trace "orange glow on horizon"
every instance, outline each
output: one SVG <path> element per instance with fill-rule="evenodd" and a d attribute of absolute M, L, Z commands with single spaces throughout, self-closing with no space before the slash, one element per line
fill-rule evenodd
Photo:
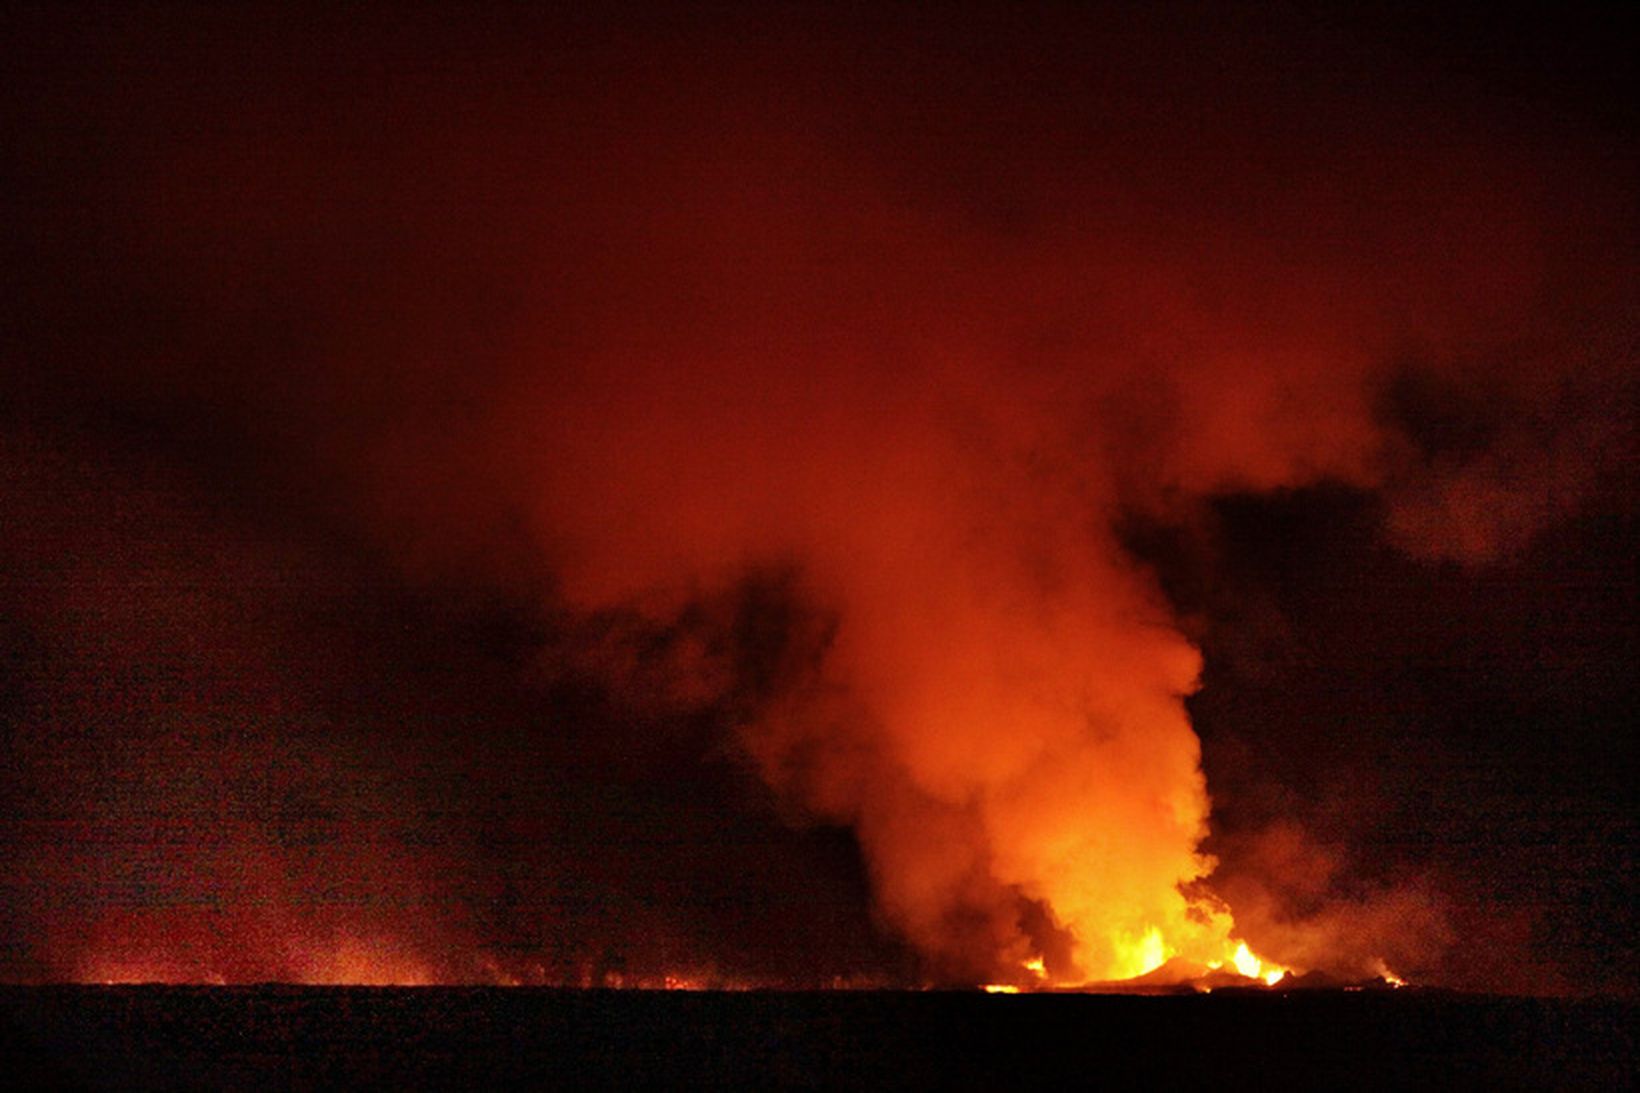
<path fill-rule="evenodd" d="M 348 939 L 324 954 L 307 954 L 299 972 L 255 982 L 274 982 L 297 986 L 356 987 L 485 986 L 503 988 L 543 987 L 651 991 L 709 992 L 791 988 L 812 989 L 812 985 L 749 981 L 705 971 L 607 975 L 597 982 L 555 980 L 541 975 L 508 971 L 489 956 L 477 962 L 478 974 L 453 977 L 437 974 L 429 964 L 388 945 L 371 945 Z M 1078 981 L 1054 980 L 1040 956 L 1019 964 L 1020 976 L 1016 981 L 983 983 L 979 989 L 992 995 L 1044 992 L 1099 993 L 1191 986 L 1205 994 L 1227 984 L 1278 986 L 1295 971 L 1259 957 L 1245 941 L 1224 942 L 1222 959 L 1204 962 L 1168 955 L 1159 963 L 1151 963 L 1170 950 L 1158 930 L 1151 930 L 1133 948 L 1135 964 L 1145 970 L 1124 978 Z M 112 957 L 88 962 L 68 981 L 90 985 L 227 986 L 236 984 L 216 970 L 191 967 L 179 960 Z M 823 985 L 831 990 L 892 989 L 892 984 L 870 979 L 835 978 Z M 1409 985 L 1382 960 L 1376 960 L 1371 974 L 1393 989 Z M 1344 985 L 1344 990 L 1361 990 L 1361 985 Z"/>
<path fill-rule="evenodd" d="M 436 985 L 439 979 L 430 967 L 412 957 L 388 950 L 350 942 L 329 953 L 307 961 L 297 980 L 301 984 L 319 986 L 391 986 L 404 987 Z"/>

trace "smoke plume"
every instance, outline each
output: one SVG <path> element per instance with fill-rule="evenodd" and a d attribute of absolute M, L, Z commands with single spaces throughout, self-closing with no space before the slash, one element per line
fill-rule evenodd
<path fill-rule="evenodd" d="M 991 26 L 984 44 L 926 25 L 552 27 L 450 26 L 420 15 L 407 26 L 130 25 L 72 31 L 56 62 L 86 81 L 75 102 L 42 104 L 27 133 L 53 148 L 51 109 L 74 120 L 80 166 L 33 162 L 36 342 L 61 371 L 16 387 L 21 418 L 104 436 L 182 473 L 185 497 L 233 496 L 226 514 L 124 514 L 161 538 L 202 527 L 248 570 L 197 581 L 200 559 L 152 561 L 93 544 L 88 563 L 147 575 L 117 595 L 108 580 L 63 578 L 131 608 L 92 624 L 29 593 L 41 633 L 121 644 L 117 653 L 55 653 L 65 664 L 228 663 L 233 719 L 331 717 L 350 673 L 302 643 L 353 632 L 335 619 L 239 649 L 216 638 L 247 632 L 228 587 L 282 619 L 307 618 L 290 590 L 371 578 L 417 594 L 503 601 L 537 625 L 483 683 L 538 695 L 588 687 L 635 725 L 610 750 L 663 748 L 645 735 L 696 719 L 772 792 L 771 812 L 853 832 L 880 920 L 948 980 L 1065 983 L 1135 976 L 1172 957 L 1208 965 L 1242 937 L 1273 962 L 1360 974 L 1391 953 L 1425 960 L 1451 933 L 1419 878 L 1352 901 L 1331 895 L 1339 865 L 1287 826 L 1242 844 L 1240 875 L 1280 874 L 1288 888 L 1211 881 L 1210 793 L 1187 707 L 1204 667 L 1197 632 L 1129 533 L 1136 522 L 1190 530 L 1223 498 L 1337 487 L 1376 499 L 1380 534 L 1415 557 L 1481 564 L 1511 557 L 1577 509 L 1624 449 L 1632 342 L 1629 194 L 1606 180 L 1603 135 L 1441 85 L 1439 68 L 1403 57 L 1392 86 L 1347 29 L 1307 27 L 1306 43 L 1110 16 L 1068 28 L 1038 17 Z M 439 955 L 489 928 L 431 910 L 473 831 L 393 857 L 314 849 L 297 877 L 252 826 L 186 866 L 217 899 L 290 903 L 287 887 L 330 875 L 423 909 L 364 926 L 333 910 L 297 930 L 326 930 L 330 964 L 273 973 L 346 979 L 355 947 L 386 944 L 413 978 L 480 974 Z M 321 737 L 255 733 L 234 760 L 248 767 L 393 747 L 393 731 L 352 725 Z M 213 720 L 212 693 L 137 683 L 160 706 L 124 715 L 145 726 Z M 320 560 L 272 560 L 222 528 L 310 527 Z M 403 804 L 402 769 L 375 782 L 345 760 L 362 830 Z M 431 667 L 402 706 L 406 721 L 468 702 Z M 551 742 L 508 750 L 561 772 L 605 744 Z M 571 734 L 562 712 L 535 729 L 526 702 L 496 698 L 512 733 Z M 407 759 L 444 771 L 461 744 L 419 740 Z M 97 680 L 56 678 L 53 693 L 99 695 Z M 211 648 L 143 650 L 198 630 Z M 7 501 L 40 507 L 55 488 L 34 483 Z M 293 928 L 252 914 L 243 928 L 285 938 Z M 97 240 L 71 251 L 82 214 Z"/>

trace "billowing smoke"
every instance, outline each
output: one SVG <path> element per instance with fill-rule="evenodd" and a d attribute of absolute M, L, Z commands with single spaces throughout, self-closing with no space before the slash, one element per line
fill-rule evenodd
<path fill-rule="evenodd" d="M 63 334 L 69 379 L 27 390 L 42 415 L 107 414 L 137 448 L 182 462 L 199 491 L 264 484 L 269 506 L 349 544 L 350 563 L 410 590 L 500 598 L 542 624 L 495 686 L 592 687 L 647 727 L 704 718 L 793 823 L 841 825 L 857 839 L 879 917 L 943 978 L 1031 982 L 1030 961 L 1059 983 L 1135 976 L 1174 956 L 1199 965 L 1224 959 L 1234 936 L 1275 962 L 1360 975 L 1389 954 L 1428 956 L 1451 938 L 1440 903 L 1418 878 L 1335 899 L 1336 862 L 1289 825 L 1247 838 L 1240 872 L 1215 889 L 1201 748 L 1185 708 L 1203 669 L 1197 641 L 1131 527 L 1197 528 L 1220 498 L 1338 487 L 1378 500 L 1383 535 L 1416 557 L 1482 563 L 1511 556 L 1576 509 L 1624 442 L 1633 317 L 1620 310 L 1628 195 L 1602 181 L 1600 137 L 1464 96 L 1423 97 L 1415 60 L 1390 89 L 1344 31 L 1317 29 L 1308 54 L 1256 35 L 1230 47 L 1215 30 L 1111 25 L 997 25 L 979 46 L 934 27 L 556 29 L 516 41 L 506 28 L 295 29 L 113 30 L 78 47 L 133 68 L 61 109 L 87 136 L 93 218 L 109 240 L 69 259 L 60 224 L 38 229 L 38 247 L 73 267 L 38 292 L 45 314 L 94 327 L 97 306 L 117 310 L 128 337 Z M 461 868 L 461 853 L 400 845 L 403 859 L 307 856 L 315 873 L 391 894 L 417 873 Z M 376 928 L 429 976 L 476 974 L 428 952 L 471 942 L 472 922 L 424 929 L 408 911 Z M 323 676 L 304 654 L 272 672 L 265 716 L 294 716 L 280 686 Z M 256 879 L 244 836 L 214 865 L 266 896 L 303 878 Z M 359 926 L 326 918 L 333 968 L 291 973 L 344 979 Z M 154 716 L 211 719 L 197 693 Z M 575 745 L 549 745 L 540 762 L 570 772 Z M 158 60 L 131 61 L 130 37 L 159 44 Z M 156 111 L 128 112 L 121 97 L 133 83 Z M 207 633 L 236 631 L 209 603 Z M 441 680 L 430 706 L 460 704 Z M 1268 866 L 1288 888 L 1246 879 Z"/>

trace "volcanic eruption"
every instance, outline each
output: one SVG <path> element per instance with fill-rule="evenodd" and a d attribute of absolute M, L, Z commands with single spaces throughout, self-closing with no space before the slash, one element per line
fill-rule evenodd
<path fill-rule="evenodd" d="M 1442 967 L 1466 899 L 1416 847 L 1361 872 L 1349 806 L 1374 785 L 1297 789 L 1223 746 L 1243 818 L 1218 829 L 1191 706 L 1217 651 L 1251 695 L 1267 684 L 1226 633 L 1279 634 L 1273 599 L 1226 602 L 1234 506 L 1352 504 L 1379 566 L 1432 581 L 1506 566 L 1611 494 L 1632 440 L 1632 189 L 1617 181 L 1610 134 L 1530 104 L 1504 109 L 1431 59 L 1379 49 L 1373 27 L 1239 28 L 1128 13 L 1028 15 L 948 28 L 914 16 L 604 22 L 431 15 L 304 24 L 264 15 L 48 20 L 8 83 L 28 224 L 11 267 L 37 269 L 6 309 L 31 362 L 4 380 L 5 605 L 16 636 L 7 678 L 11 977 L 317 982 L 788 983 L 814 935 L 818 980 L 1047 988 L 1214 976 L 1274 984 L 1290 971 L 1393 980 Z M 1268 736 L 1271 754 L 1402 730 L 1308 723 L 1302 710 Z"/>

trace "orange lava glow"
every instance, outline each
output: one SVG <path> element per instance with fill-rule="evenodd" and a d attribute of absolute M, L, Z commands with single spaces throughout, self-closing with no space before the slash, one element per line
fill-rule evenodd
<path fill-rule="evenodd" d="M 226 985 L 226 979 L 219 974 L 211 972 L 197 972 L 172 963 L 112 958 L 88 962 L 74 978 L 76 982 L 108 986 L 125 985 Z"/>
<path fill-rule="evenodd" d="M 438 973 L 432 966 L 392 943 L 345 939 L 325 951 L 302 953 L 291 964 L 295 970 L 275 981 L 306 986 L 414 986 L 570 987 L 649 991 L 737 991 L 780 988 L 791 984 L 760 982 L 704 971 L 643 974 L 607 973 L 594 979 L 584 974 L 578 981 L 559 981 L 543 975 L 540 966 L 512 971 L 488 955 L 472 963 L 473 973 L 456 976 Z M 1024 960 L 1014 981 L 985 983 L 979 988 L 987 993 L 1012 995 L 1040 991 L 1101 993 L 1188 986 L 1209 994 L 1219 985 L 1277 987 L 1293 971 L 1257 956 L 1244 941 L 1222 942 L 1221 958 L 1202 963 L 1178 952 L 1158 929 L 1151 929 L 1124 955 L 1129 967 L 1143 969 L 1131 976 L 1097 981 L 1070 981 L 1050 975 L 1041 956 Z M 232 980 L 217 971 L 180 960 L 115 956 L 85 962 L 70 981 L 100 985 L 228 985 Z M 882 989 L 889 984 L 876 980 L 838 977 L 823 985 L 833 990 Z M 1393 988 L 1405 987 L 1407 982 L 1380 960 L 1374 963 L 1375 976 Z"/>
<path fill-rule="evenodd" d="M 1407 986 L 1407 982 L 1389 968 L 1385 962 L 1379 959 L 1376 963 L 1376 972 L 1379 978 L 1394 988 L 1402 988 Z"/>
<path fill-rule="evenodd" d="M 106 176 L 28 236 L 43 256 L 63 239 L 117 239 L 119 258 L 82 255 L 41 288 L 45 362 L 80 314 L 131 314 L 134 330 L 86 333 L 83 371 L 21 388 L 51 421 L 48 469 L 84 491 L 28 466 L 0 486 L 55 516 L 22 544 L 17 706 L 26 710 L 40 839 L 22 881 L 42 943 L 21 974 L 112 983 L 484 984 L 687 991 L 741 989 L 746 967 L 885 976 L 1011 993 L 1140 984 L 1358 982 L 1380 953 L 1420 980 L 1438 974 L 1410 934 L 1442 946 L 1443 901 L 1385 889 L 1425 859 L 1350 873 L 1351 830 L 1333 862 L 1302 835 L 1230 845 L 1238 823 L 1457 813 L 1393 799 L 1332 802 L 1333 770 L 1288 793 L 1287 760 L 1349 751 L 1357 731 L 1292 710 L 1260 735 L 1235 688 L 1284 709 L 1260 665 L 1308 664 L 1281 644 L 1310 601 L 1234 553 L 1300 537 L 1276 520 L 1254 536 L 1223 513 L 1251 498 L 1338 504 L 1418 564 L 1512 558 L 1621 467 L 1628 420 L 1554 429 L 1632 390 L 1630 357 L 1582 335 L 1628 346 L 1633 313 L 1572 306 L 1571 271 L 1626 302 L 1628 193 L 1585 181 L 1552 136 L 1501 140 L 1468 106 L 1327 123 L 1249 47 L 1106 48 L 1103 31 L 1062 55 L 1011 17 L 1020 38 L 970 79 L 971 45 L 883 49 L 850 22 L 831 43 L 706 28 L 675 56 L 666 35 L 611 33 L 607 50 L 493 43 L 503 62 L 454 80 L 442 39 L 426 43 L 426 96 L 382 101 L 298 63 L 237 103 L 239 64 L 184 65 L 156 88 L 235 74 L 222 98 L 108 137 Z M 1413 372 L 1465 407 L 1441 445 L 1422 442 L 1397 394 Z M 46 115 L 134 120 L 121 67 L 96 64 L 99 106 Z M 1344 697 L 1424 678 L 1362 655 L 1361 675 L 1313 690 Z M 1192 709 L 1222 699 L 1206 756 L 1222 806 L 1217 827 Z M 826 870 L 760 868 L 736 847 L 783 859 L 789 842 Z M 57 754 L 62 725 L 103 725 L 72 763 Z M 57 802 L 93 801 L 85 830 L 54 827 Z M 1200 565 L 1135 542 L 1152 525 Z M 1200 56 L 1218 76 L 1174 92 Z M 1462 842 L 1426 838 L 1431 869 Z M 59 227 L 107 204 L 95 231 Z M 1400 723 L 1364 710 L 1363 733 Z"/>
<path fill-rule="evenodd" d="M 426 964 L 392 946 L 346 939 L 334 948 L 303 960 L 297 981 L 309 985 L 414 986 L 426 986 L 438 983 L 438 976 Z"/>

